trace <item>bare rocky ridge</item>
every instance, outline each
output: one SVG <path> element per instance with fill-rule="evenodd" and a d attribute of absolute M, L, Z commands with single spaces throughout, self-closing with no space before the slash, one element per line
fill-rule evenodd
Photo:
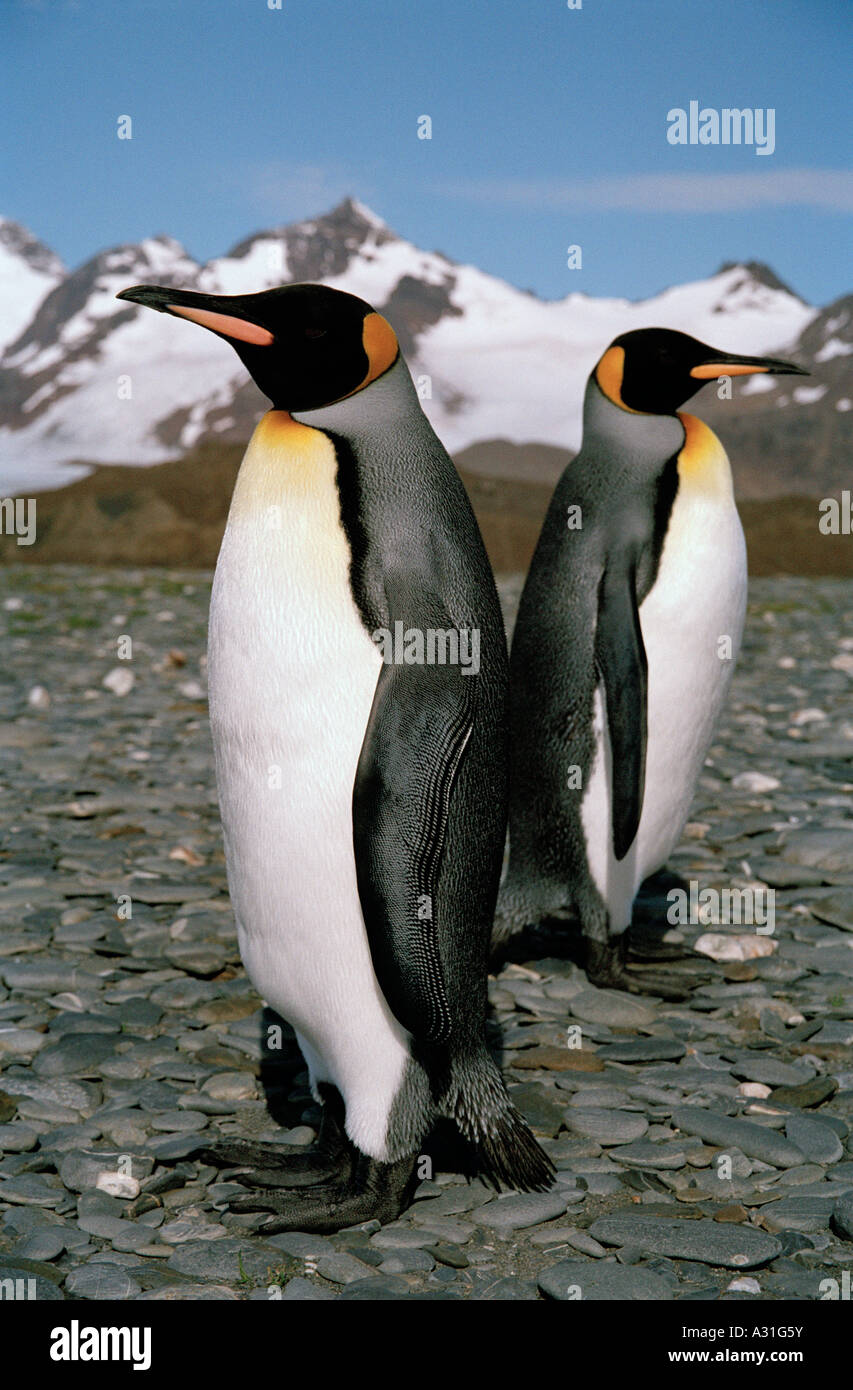
<path fill-rule="evenodd" d="M 37 496 L 37 538 L 32 546 L 19 546 L 14 535 L 0 535 L 0 564 L 87 563 L 98 565 L 127 564 L 191 567 L 215 564 L 244 445 L 203 443 L 182 460 L 145 468 L 101 467 L 80 480 Z M 462 452 L 456 460 L 476 513 L 493 566 L 500 575 L 527 570 L 553 489 L 552 472 L 557 476 L 571 455 L 544 445 L 526 450 L 499 440 Z M 818 500 L 796 496 L 740 501 L 752 574 L 853 575 L 853 536 L 820 534 Z M 532 480 L 511 469 L 517 455 L 532 454 Z M 502 471 L 491 474 L 484 470 L 491 460 Z"/>

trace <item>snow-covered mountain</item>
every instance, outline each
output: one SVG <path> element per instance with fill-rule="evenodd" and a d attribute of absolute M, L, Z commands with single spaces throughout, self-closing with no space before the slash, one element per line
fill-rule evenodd
<path fill-rule="evenodd" d="M 367 208 L 349 198 L 323 217 L 258 233 L 202 268 L 177 242 L 165 237 L 107 250 L 67 276 L 42 247 L 38 267 L 26 247 L 39 245 L 18 228 L 21 249 L 10 251 L 25 286 L 38 274 L 44 285 L 26 310 L 23 293 L 0 306 L 0 325 L 9 343 L 0 361 L 0 492 L 52 489 L 83 475 L 93 463 L 152 464 L 176 457 L 202 440 L 245 441 L 265 403 L 229 346 L 191 324 L 115 300 L 116 290 L 144 281 L 230 294 L 258 290 L 289 281 L 320 281 L 366 298 L 393 322 L 438 434 L 453 453 L 487 440 L 578 447 L 584 380 L 609 340 L 627 329 L 656 325 L 683 329 L 724 349 L 753 353 L 788 351 L 814 372 L 814 380 L 796 387 L 771 381 L 774 402 L 741 388 L 726 406 L 730 419 L 773 413 L 782 437 L 780 402 L 803 404 L 805 390 L 820 413 L 841 420 L 852 390 L 843 384 L 853 346 L 850 299 L 819 314 L 759 264 L 728 265 L 706 280 L 671 288 L 644 302 L 573 295 L 548 303 L 481 271 L 404 241 Z"/>
<path fill-rule="evenodd" d="M 8 219 L 0 218 L 0 353 L 27 327 L 41 299 L 65 276 L 65 268 L 57 256 L 23 227 Z"/>

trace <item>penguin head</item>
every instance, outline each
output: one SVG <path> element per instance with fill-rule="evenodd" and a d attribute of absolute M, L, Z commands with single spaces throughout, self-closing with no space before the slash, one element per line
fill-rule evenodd
<path fill-rule="evenodd" d="M 256 383 L 277 410 L 308 411 L 329 405 L 362 390 L 391 367 L 400 354 L 394 329 L 369 304 L 354 295 L 320 285 L 292 284 L 258 293 L 232 296 L 210 295 L 158 286 L 138 285 L 122 291 L 116 297 L 199 323 L 232 345 Z"/>
<path fill-rule="evenodd" d="M 603 355 L 593 372 L 593 378 L 605 396 L 621 408 L 633 413 L 656 414 L 673 414 L 708 381 L 719 377 L 760 373 L 809 375 L 802 368 L 780 359 L 744 356 L 719 351 L 682 332 L 659 328 L 648 328 L 628 332 L 617 337 Z"/>

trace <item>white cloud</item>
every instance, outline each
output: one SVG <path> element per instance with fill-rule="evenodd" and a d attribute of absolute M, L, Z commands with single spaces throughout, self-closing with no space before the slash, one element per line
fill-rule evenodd
<path fill-rule="evenodd" d="M 732 212 L 762 208 L 804 206 L 835 212 L 853 212 L 853 171 L 795 169 L 762 172 L 714 173 L 654 173 L 606 177 L 589 180 L 539 180 L 501 179 L 445 183 L 435 189 L 442 196 L 470 201 L 536 208 L 568 208 L 593 211 L 676 212 Z"/>

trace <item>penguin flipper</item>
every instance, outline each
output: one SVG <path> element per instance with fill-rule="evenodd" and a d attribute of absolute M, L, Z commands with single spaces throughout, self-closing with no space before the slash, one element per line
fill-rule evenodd
<path fill-rule="evenodd" d="M 636 571 L 633 559 L 627 555 L 609 557 L 599 586 L 596 637 L 596 665 L 604 685 L 606 712 L 612 755 L 612 833 L 615 858 L 621 861 L 628 852 L 637 834 L 643 805 L 647 738 L 647 659 L 641 631 L 636 590 Z"/>
<path fill-rule="evenodd" d="M 354 845 L 359 892 L 375 974 L 393 1014 L 416 1039 L 436 1043 L 448 1041 L 452 1023 L 439 950 L 436 892 L 453 786 L 474 725 L 476 682 L 456 665 L 385 665 L 380 675 L 356 775 L 353 798 Z"/>

